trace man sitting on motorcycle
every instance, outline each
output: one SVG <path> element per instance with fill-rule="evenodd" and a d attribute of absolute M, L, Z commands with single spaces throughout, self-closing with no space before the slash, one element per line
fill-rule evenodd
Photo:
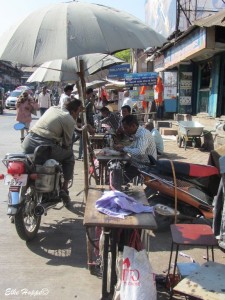
<path fill-rule="evenodd" d="M 75 163 L 73 150 L 72 148 L 74 128 L 76 124 L 76 120 L 79 114 L 82 109 L 82 101 L 75 99 L 65 104 L 65 108 L 62 108 L 54 106 L 49 108 L 41 117 L 35 124 L 31 129 L 29 133 L 25 138 L 22 147 L 25 153 L 29 154 L 34 152 L 36 148 L 41 145 L 49 145 L 52 149 L 50 158 L 54 159 L 62 164 L 63 173 L 64 177 L 64 181 L 62 189 L 62 195 L 61 195 L 65 202 L 69 202 L 70 200 L 68 190 L 68 186 L 69 182 L 73 177 L 74 163 Z"/>
<path fill-rule="evenodd" d="M 138 169 L 142 168 L 147 164 L 149 164 L 149 155 L 150 155 L 157 159 L 157 155 L 156 146 L 154 139 L 149 130 L 145 129 L 146 128 L 140 126 L 137 119 L 135 115 L 127 115 L 122 119 L 122 123 L 125 134 L 133 138 L 133 142 L 129 146 L 125 146 L 121 144 L 114 145 L 114 149 L 128 153 L 131 157 L 131 163 L 126 163 L 124 170 L 124 177 L 130 181 L 135 177 L 139 175 Z"/>

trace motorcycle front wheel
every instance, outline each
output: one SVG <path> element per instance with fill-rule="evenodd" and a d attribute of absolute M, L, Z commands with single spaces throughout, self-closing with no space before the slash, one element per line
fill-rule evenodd
<path fill-rule="evenodd" d="M 15 225 L 17 232 L 19 236 L 22 240 L 29 241 L 33 240 L 36 236 L 39 229 L 41 220 L 41 216 L 36 216 L 34 213 L 34 208 L 36 207 L 38 200 L 38 195 L 34 188 L 30 187 L 23 187 L 21 193 L 21 194 L 23 198 L 21 205 L 18 212 L 15 216 Z"/>

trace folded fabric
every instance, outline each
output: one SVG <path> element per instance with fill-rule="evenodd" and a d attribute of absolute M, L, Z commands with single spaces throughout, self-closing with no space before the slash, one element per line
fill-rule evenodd
<path fill-rule="evenodd" d="M 113 191 L 105 191 L 102 197 L 97 200 L 95 206 L 97 210 L 107 215 L 119 218 L 124 218 L 124 217 L 133 213 L 153 212 L 153 207 L 148 206 L 144 205 L 141 203 L 137 202 L 134 198 L 129 196 L 122 192 L 115 190 Z"/>

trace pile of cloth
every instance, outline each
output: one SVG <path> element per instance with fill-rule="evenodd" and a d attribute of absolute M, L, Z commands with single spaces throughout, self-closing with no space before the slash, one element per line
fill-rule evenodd
<path fill-rule="evenodd" d="M 138 202 L 132 197 L 131 197 L 120 191 L 116 190 L 111 190 L 113 191 L 105 191 L 102 197 L 97 200 L 95 205 L 96 209 L 100 212 L 108 215 L 112 217 L 123 218 L 124 220 L 125 216 L 127 216 L 133 213 L 141 213 L 146 212 L 150 213 L 153 212 L 153 207 L 148 206 Z"/>

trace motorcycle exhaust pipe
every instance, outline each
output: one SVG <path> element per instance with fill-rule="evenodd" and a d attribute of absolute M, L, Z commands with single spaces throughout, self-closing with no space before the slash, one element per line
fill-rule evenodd
<path fill-rule="evenodd" d="M 38 204 L 34 209 L 34 214 L 37 216 L 47 215 L 47 210 L 51 208 L 56 206 L 58 204 L 56 203 L 48 203 L 50 202 L 46 203 Z"/>

